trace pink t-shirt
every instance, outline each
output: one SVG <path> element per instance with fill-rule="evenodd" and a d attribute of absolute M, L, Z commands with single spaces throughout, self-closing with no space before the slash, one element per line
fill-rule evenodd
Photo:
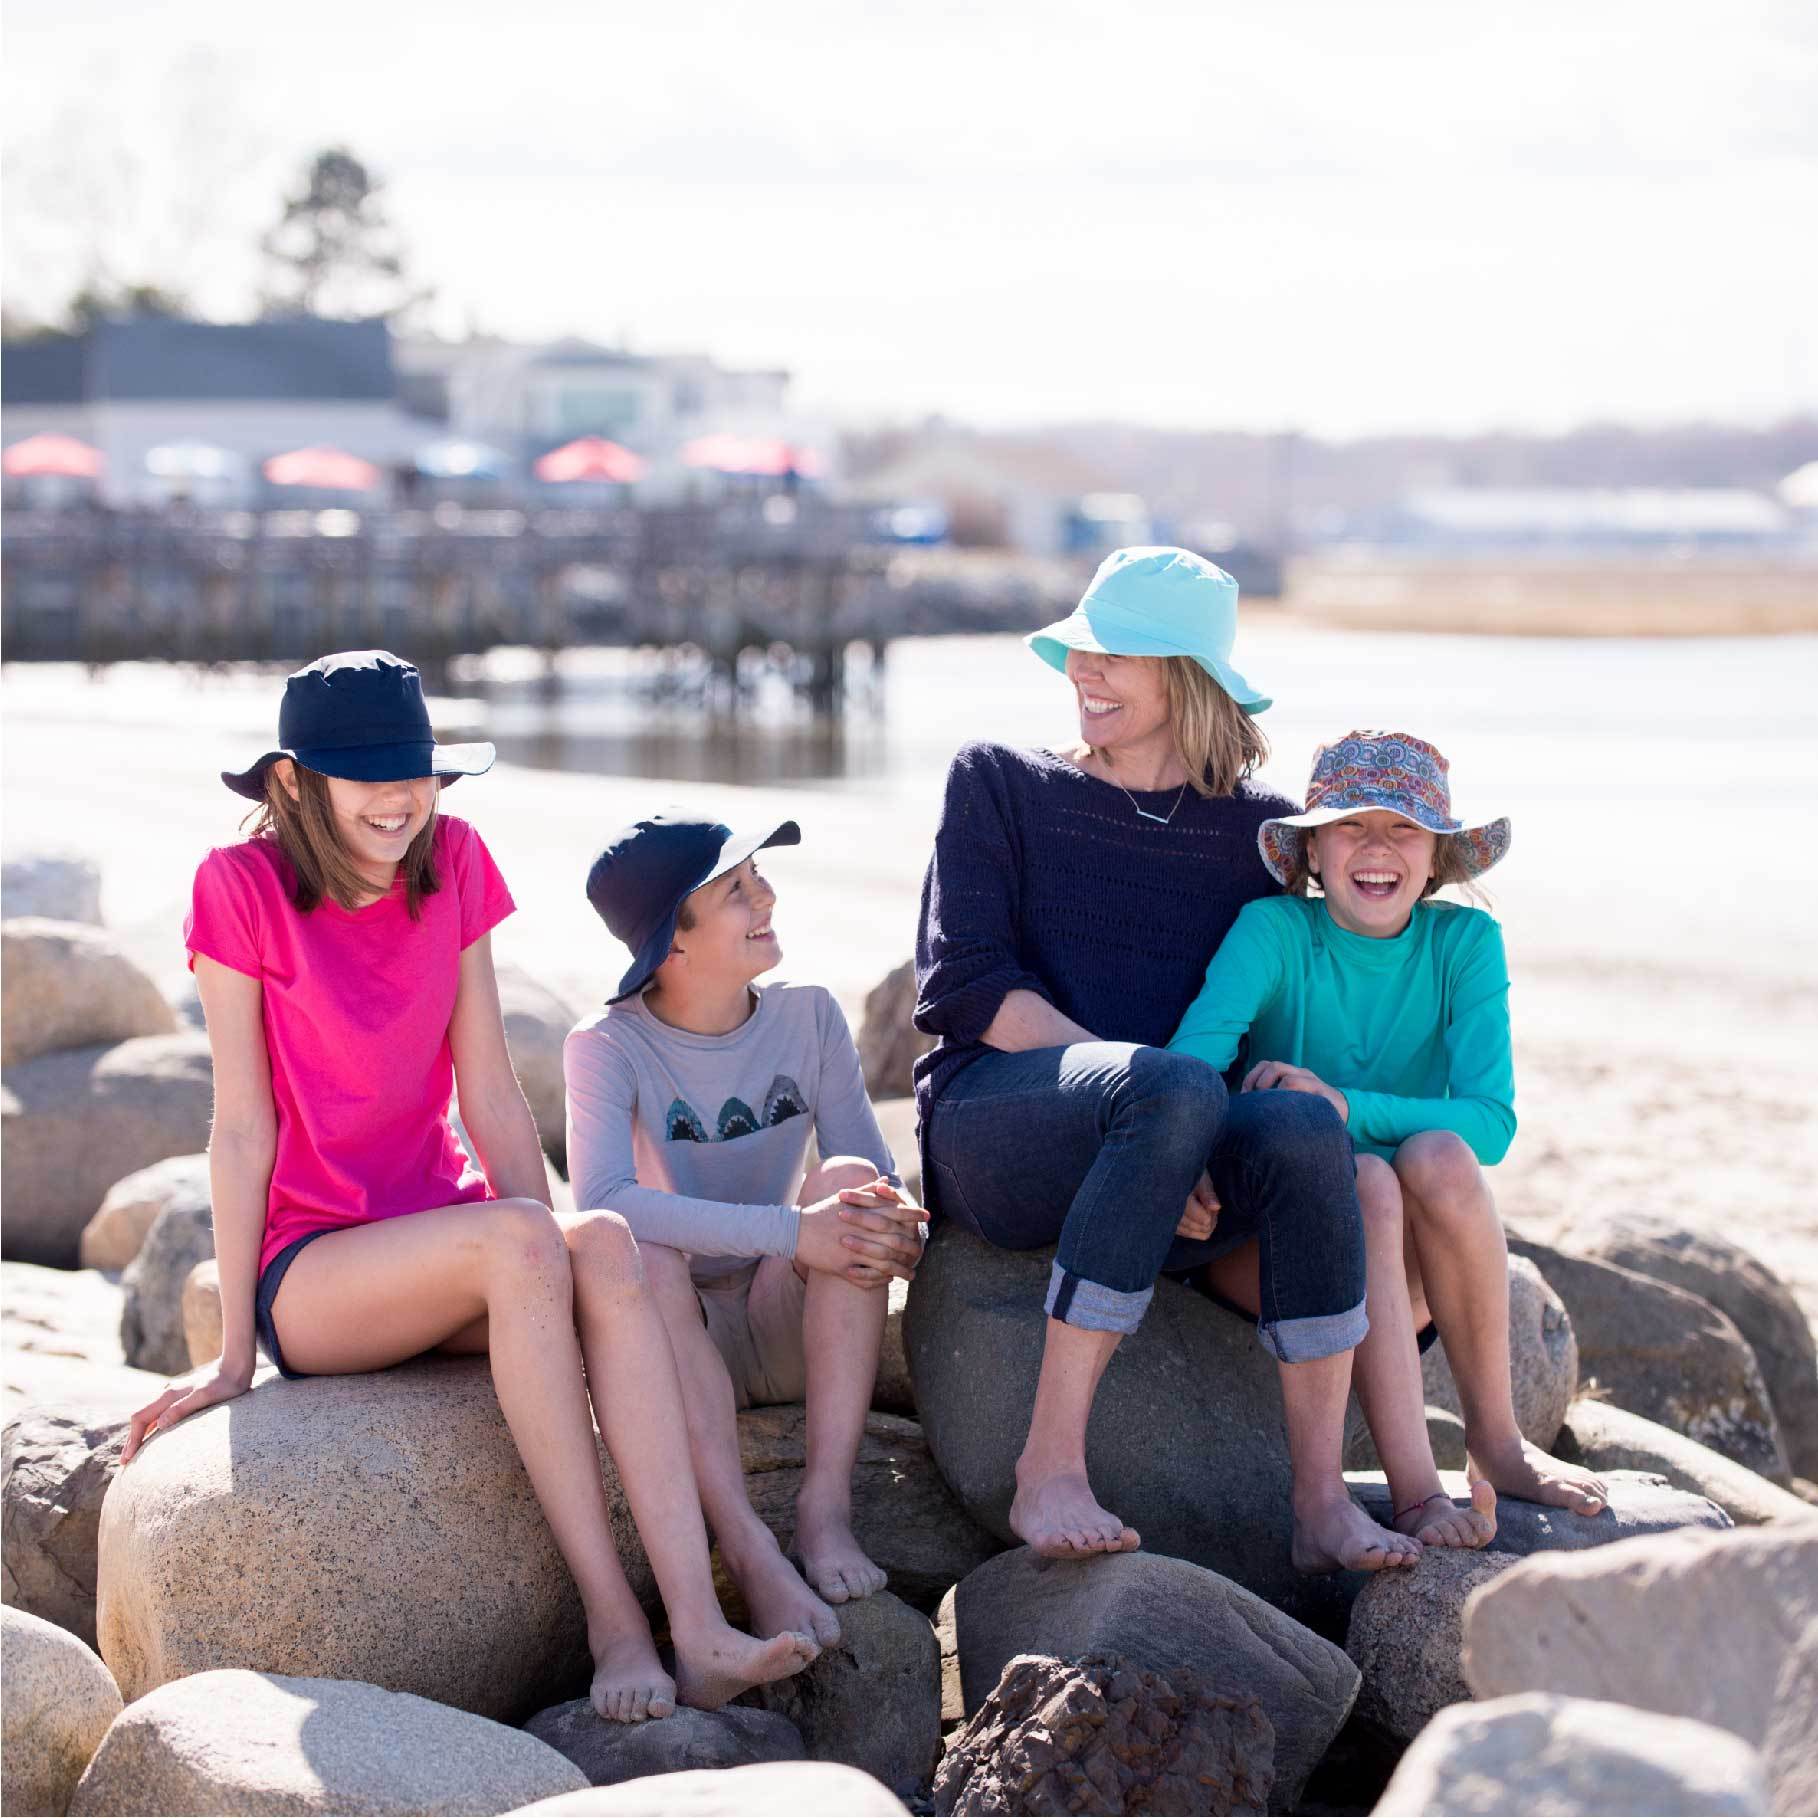
<path fill-rule="evenodd" d="M 410 920 L 401 875 L 388 896 L 352 912 L 327 899 L 307 915 L 298 912 L 289 893 L 292 871 L 274 839 L 257 837 L 211 851 L 198 869 L 184 938 L 192 962 L 198 953 L 260 981 L 278 1133 L 259 1269 L 299 1236 L 489 1197 L 485 1177 L 471 1166 L 448 1118 L 454 1078 L 449 1027 L 457 996 L 461 952 L 515 908 L 503 879 L 476 831 L 459 819 L 440 816 L 434 835 L 434 867 L 441 888 L 422 899 L 420 920 Z"/>

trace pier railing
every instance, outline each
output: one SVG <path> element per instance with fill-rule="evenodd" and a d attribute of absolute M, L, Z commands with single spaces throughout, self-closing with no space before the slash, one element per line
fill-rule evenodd
<path fill-rule="evenodd" d="M 914 632 L 1005 629 L 1037 623 L 1051 591 L 1042 580 L 984 589 L 937 563 L 867 540 L 864 511 L 806 497 L 774 496 L 707 505 L 607 510 L 488 509 L 208 511 L 181 508 L 145 513 L 86 510 L 9 512 L 4 540 L 0 651 L 8 661 L 304 661 L 326 649 L 380 646 L 405 651 L 425 666 L 504 644 L 554 651 L 576 644 L 693 645 L 729 666 L 743 649 L 783 644 L 809 659 L 811 691 L 837 691 L 844 647 Z"/>

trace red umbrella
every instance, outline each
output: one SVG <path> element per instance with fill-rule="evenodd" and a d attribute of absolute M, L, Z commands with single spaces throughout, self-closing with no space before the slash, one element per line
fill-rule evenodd
<path fill-rule="evenodd" d="M 535 478 L 546 482 L 563 483 L 587 481 L 625 483 L 634 482 L 643 476 L 647 465 L 639 456 L 618 444 L 595 434 L 580 438 L 545 454 L 533 464 Z"/>
<path fill-rule="evenodd" d="M 0 459 L 0 467 L 7 477 L 51 476 L 92 479 L 99 477 L 106 463 L 100 451 L 74 437 L 58 434 L 36 434 L 6 449 Z"/>
<path fill-rule="evenodd" d="M 371 463 L 343 451 L 325 447 L 307 447 L 273 457 L 265 462 L 262 470 L 266 479 L 274 485 L 345 491 L 369 491 L 377 488 L 381 480 L 380 470 Z"/>
<path fill-rule="evenodd" d="M 792 473 L 812 478 L 822 472 L 822 463 L 815 451 L 777 437 L 720 433 L 702 436 L 685 444 L 680 454 L 685 465 L 732 474 L 779 476 Z"/>

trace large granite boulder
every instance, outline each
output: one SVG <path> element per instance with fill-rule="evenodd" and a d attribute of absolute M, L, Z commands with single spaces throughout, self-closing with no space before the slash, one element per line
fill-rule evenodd
<path fill-rule="evenodd" d="M 171 1157 L 136 1171 L 112 1185 L 83 1231 L 79 1243 L 79 1261 L 84 1268 L 123 1270 L 136 1258 L 159 1214 L 172 1203 L 210 1197 L 209 1159 L 205 1151 L 190 1155 Z"/>
<path fill-rule="evenodd" d="M 127 957 L 110 935 L 91 925 L 32 917 L 0 921 L 0 1064 L 7 1066 L 51 1052 L 174 1032 L 178 1019 L 149 976 Z"/>
<path fill-rule="evenodd" d="M 1620 1470 L 1656 1474 L 1677 1488 L 1706 1498 L 1721 1508 L 1740 1527 L 1777 1521 L 1818 1519 L 1818 1509 L 1756 1473 L 1678 1433 L 1603 1401 L 1583 1399 L 1573 1403 L 1556 1446 L 1557 1456 L 1601 1472 Z"/>
<path fill-rule="evenodd" d="M 103 1508 L 99 1537 L 99 1647 L 132 1697 L 183 1674 L 228 1666 L 366 1681 L 512 1721 L 564 1697 L 588 1668 L 580 1604 L 497 1406 L 485 1359 L 439 1359 L 363 1376 L 259 1380 L 250 1394 L 196 1416 L 154 1439 L 116 1483 Z M 854 1529 L 903 1595 L 932 1600 L 992 1549 L 939 1481 L 912 1422 L 872 1416 L 855 1473 Z M 741 1415 L 740 1429 L 754 1507 L 787 1542 L 804 1454 L 802 1409 L 778 1407 Z M 600 1447 L 615 1538 L 636 1592 L 655 1611 L 655 1588 L 618 1481 Z M 256 1561 L 261 1595 L 247 1600 L 239 1574 Z"/>
<path fill-rule="evenodd" d="M 207 1672 L 162 1686 L 127 1707 L 110 1728 L 76 1790 L 70 1811 L 79 1814 L 189 1813 L 194 1814 L 498 1814 L 587 1786 L 583 1773 L 546 1744 L 520 1730 L 375 1685 L 233 1670 Z"/>
<path fill-rule="evenodd" d="M 1569 1813 L 1587 1818 L 1625 1818 L 1634 1813 L 1689 1818 L 1711 1813 L 1748 1818 L 1767 1809 L 1762 1758 L 1745 1741 L 1709 1724 L 1662 1716 L 1609 1702 L 1529 1694 L 1445 1710 L 1403 1756 L 1373 1818 L 1485 1818 L 1502 1814 L 1539 1818 Z"/>
<path fill-rule="evenodd" d="M 520 1809 L 515 1818 L 703 1818 L 900 1818 L 908 1809 L 873 1777 L 836 1763 L 796 1762 L 670 1773 L 548 1799 Z"/>
<path fill-rule="evenodd" d="M 100 902 L 101 877 L 98 865 L 86 855 L 58 850 L 10 854 L 0 865 L 0 912 L 6 919 L 43 918 L 61 922 L 99 925 L 102 921 Z"/>
<path fill-rule="evenodd" d="M 113 1184 L 131 1172 L 169 1156 L 195 1153 L 206 1145 L 212 1109 L 212 1070 L 206 1034 L 192 1032 L 146 1037 L 40 1055 L 7 1068 L 0 1084 L 0 1137 L 5 1149 L 6 1209 L 4 1255 L 62 1268 L 76 1266 L 81 1233 Z"/>
<path fill-rule="evenodd" d="M 247 1395 L 194 1416 L 154 1439 L 116 1480 L 103 1508 L 98 1541 L 98 1646 L 130 1701 L 176 1678 L 223 1668 L 369 1682 L 497 1719 L 516 1720 L 555 1701 L 588 1671 L 581 1605 L 500 1412 L 485 1359 L 420 1361 L 378 1374 L 262 1381 Z M 648 1603 L 655 1590 L 625 1499 L 601 1446 L 615 1540 L 635 1588 Z M 257 1574 L 258 1596 L 245 1594 L 246 1572 Z"/>
<path fill-rule="evenodd" d="M 868 1417 L 853 1475 L 853 1527 L 866 1552 L 888 1575 L 890 1592 L 924 1613 L 931 1613 L 948 1588 L 1000 1549 L 1000 1543 L 970 1517 L 937 1471 L 917 1423 L 897 1416 L 874 1413 Z M 739 1417 L 741 1460 L 752 1506 L 787 1548 L 793 1544 L 794 1505 L 806 1464 L 806 1414 L 798 1404 L 751 1409 Z M 728 1584 L 729 1599 L 736 1608 L 736 1594 Z"/>
<path fill-rule="evenodd" d="M 971 1716 L 987 1701 L 1013 1657 L 1027 1654 L 1067 1660 L 1109 1653 L 1166 1676 L 1188 1668 L 1206 1685 L 1225 1692 L 1255 1694 L 1274 1729 L 1275 1809 L 1290 1809 L 1351 1710 L 1360 1683 L 1357 1669 L 1341 1650 L 1227 1579 L 1180 1559 L 1145 1551 L 1080 1562 L 1052 1561 L 1021 1548 L 989 1561 L 955 1587 L 941 1613 L 958 1653 L 964 1709 Z"/>
<path fill-rule="evenodd" d="M 197 1264 L 215 1257 L 211 1195 L 205 1191 L 174 1193 L 158 1215 L 139 1252 L 122 1276 L 125 1295 L 121 1330 L 122 1346 L 129 1365 L 173 1376 L 184 1372 L 190 1363 L 183 1318 L 183 1296 L 188 1277 Z"/>
<path fill-rule="evenodd" d="M 1465 1607 L 1465 1675 L 1479 1699 L 1535 1691 L 1606 1700 L 1714 1724 L 1764 1749 L 1775 1811 L 1796 1811 L 1790 1788 L 1810 1786 L 1809 1749 L 1818 1715 L 1808 1701 L 1818 1677 L 1806 1662 L 1818 1616 L 1818 1522 L 1759 1527 L 1723 1533 L 1687 1532 L 1647 1537 L 1592 1552 L 1532 1558 L 1478 1590 Z"/>
<path fill-rule="evenodd" d="M 1526 1439 L 1549 1450 L 1578 1388 L 1582 1359 L 1573 1321 L 1560 1298 L 1533 1262 L 1511 1253 L 1509 1268 L 1511 1380 L 1517 1424 Z M 1422 1359 L 1426 1402 L 1458 1416 L 1463 1407 L 1441 1342 L 1432 1346 Z"/>
<path fill-rule="evenodd" d="M 1818 1479 L 1818 1352 L 1811 1323 L 1789 1290 L 1758 1257 L 1724 1237 L 1657 1217 L 1633 1214 L 1611 1219 L 1579 1246 L 1585 1254 L 1695 1294 L 1731 1319 L 1755 1355 L 1794 1475 Z"/>
<path fill-rule="evenodd" d="M 43 1404 L 141 1404 L 162 1388 L 163 1378 L 126 1366 L 119 1336 L 124 1293 L 119 1281 L 94 1270 L 74 1270 L 8 1260 L 0 1263 L 0 1415 L 7 1419 L 27 1407 Z"/>
<path fill-rule="evenodd" d="M 1301 1576 L 1290 1566 L 1291 1480 L 1277 1365 L 1260 1346 L 1253 1327 L 1183 1285 L 1163 1279 L 1138 1331 L 1123 1341 L 1109 1363 L 1094 1404 L 1086 1440 L 1090 1473 L 1118 1514 L 1141 1533 L 1144 1549 L 1209 1567 L 1300 1618 L 1338 1633 L 1353 1585 Z M 1045 1336 L 1044 1299 L 1053 1252 L 999 1250 L 947 1221 L 935 1229 L 909 1293 L 903 1331 L 924 1436 L 943 1476 L 975 1519 L 1008 1545 L 1018 1544 L 1008 1525 L 1016 1461 L 1028 1427 Z"/>
<path fill-rule="evenodd" d="M 1596 1516 L 1583 1516 L 1563 1509 L 1506 1496 L 1498 1501 L 1495 1550 L 1523 1558 L 1539 1552 L 1581 1551 L 1640 1536 L 1673 1532 L 1685 1528 L 1728 1530 L 1733 1524 L 1723 1510 L 1707 1498 L 1674 1487 L 1648 1472 L 1613 1471 L 1604 1476 L 1609 1502 Z M 1394 1506 L 1381 1473 L 1346 1473 L 1353 1496 L 1374 1520 L 1388 1521 Z M 1441 1484 L 1462 1507 L 1469 1502 L 1467 1481 L 1463 1473 L 1440 1472 Z"/>
<path fill-rule="evenodd" d="M 503 961 L 496 964 L 501 1009 L 513 1066 L 530 1107 L 544 1151 L 559 1167 L 566 1168 L 566 1102 L 562 1055 L 564 1041 L 583 1011 L 515 964 Z"/>
<path fill-rule="evenodd" d="M 868 993 L 856 1041 L 868 1093 L 874 1100 L 905 1097 L 913 1093 L 913 1068 L 917 1059 L 934 1045 L 935 1037 L 915 1030 L 912 1020 L 917 991 L 913 960 L 898 964 Z"/>
<path fill-rule="evenodd" d="M 592 1786 L 605 1786 L 653 1775 L 806 1759 L 807 1751 L 799 1731 L 779 1713 L 734 1704 L 712 1712 L 680 1707 L 666 1718 L 627 1725 L 602 1718 L 587 1698 L 578 1698 L 538 1713 L 523 1728 L 576 1765 Z"/>
<path fill-rule="evenodd" d="M 949 1745 L 933 1785 L 934 1810 L 941 1814 L 1099 1812 L 1266 1813 L 1273 1779 L 1273 1728 L 1254 1695 L 1217 1689 L 1188 1667 L 1161 1674 L 1112 1654 L 1068 1662 L 1025 1655 L 1013 1659 L 984 1705 Z"/>
<path fill-rule="evenodd" d="M 0 1445 L 0 1594 L 6 1603 L 53 1622 L 92 1647 L 96 1645 L 97 1540 L 101 1505 L 118 1467 L 130 1415 L 148 1396 L 105 1404 L 27 1408 L 6 1423 Z"/>
<path fill-rule="evenodd" d="M 1378 1572 L 1360 1593 L 1351 1611 L 1345 1650 L 1363 1676 L 1356 1714 L 1404 1743 L 1417 1736 L 1440 1709 L 1471 1698 L 1462 1670 L 1462 1612 L 1470 1592 L 1518 1563 L 1515 1555 L 1501 1551 L 1429 1548 L 1414 1569 Z"/>
<path fill-rule="evenodd" d="M 63 1814 L 76 1785 L 122 1705 L 119 1691 L 102 1661 L 79 1639 L 40 1617 L 10 1607 L 0 1610 L 0 1809 L 9 1814 Z"/>
<path fill-rule="evenodd" d="M 1776 1421 L 1755 1356 L 1732 1321 L 1700 1297 L 1630 1270 L 1511 1236 L 1510 1251 L 1532 1259 L 1565 1304 L 1577 1342 L 1581 1376 L 1618 1405 L 1683 1434 L 1784 1486 L 1790 1476 Z"/>
<path fill-rule="evenodd" d="M 786 1717 L 801 1735 L 809 1757 L 860 1768 L 902 1796 L 912 1796 L 926 1783 L 940 1753 L 940 1652 L 929 1620 L 887 1591 L 882 1591 L 838 1606 L 841 1638 L 798 1675 L 756 1689 L 753 1696 L 765 1709 Z"/>

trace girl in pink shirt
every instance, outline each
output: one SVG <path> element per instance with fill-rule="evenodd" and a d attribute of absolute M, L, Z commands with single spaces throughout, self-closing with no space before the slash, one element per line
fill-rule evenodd
<path fill-rule="evenodd" d="M 798 1671 L 819 1650 L 811 1637 L 790 1631 L 759 1640 L 729 1628 L 717 1604 L 672 1353 L 625 1221 L 605 1210 L 554 1215 L 535 1129 L 507 1051 L 490 950 L 490 931 L 514 907 L 501 875 L 472 827 L 437 813 L 441 785 L 491 767 L 491 745 L 435 746 L 416 669 L 381 651 L 326 656 L 287 679 L 277 748 L 224 782 L 262 807 L 251 837 L 208 854 L 198 871 L 186 938 L 211 1039 L 216 1101 L 209 1163 L 224 1316 L 222 1357 L 187 1373 L 132 1417 L 123 1463 L 155 1432 L 250 1387 L 257 1335 L 286 1376 L 374 1371 L 430 1351 L 488 1354 L 501 1408 L 585 1605 L 597 1710 L 622 1722 L 667 1715 L 679 1701 L 712 1709 L 747 1687 Z M 595 1415 L 621 1478 L 671 1620 L 676 1676 L 665 1674 L 614 1547 L 592 1435 Z M 464 1126 L 481 1161 L 470 1165 L 448 1117 L 457 1079 Z"/>

